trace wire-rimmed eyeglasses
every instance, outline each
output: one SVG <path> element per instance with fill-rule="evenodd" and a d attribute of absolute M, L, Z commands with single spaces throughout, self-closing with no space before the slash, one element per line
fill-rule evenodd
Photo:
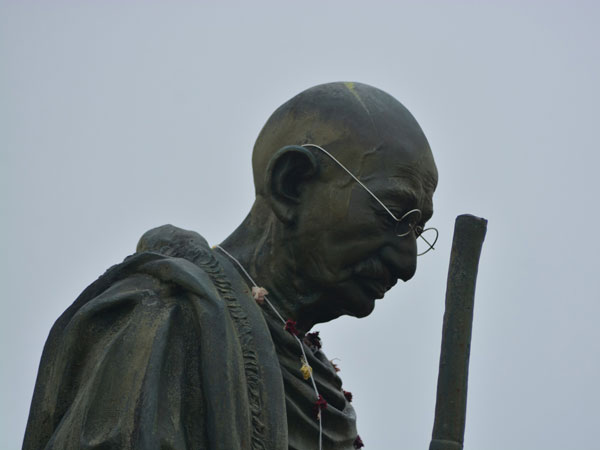
<path fill-rule="evenodd" d="M 412 232 L 426 244 L 425 250 L 418 252 L 417 256 L 423 255 L 433 249 L 437 241 L 439 234 L 438 230 L 433 227 L 423 229 L 419 224 L 422 214 L 421 210 L 417 209 L 413 209 L 405 213 L 399 218 L 365 185 L 348 169 L 330 153 L 323 148 L 315 144 L 303 144 L 302 147 L 312 147 L 320 150 L 336 163 L 346 172 L 378 202 L 391 217 L 395 222 L 394 233 L 399 237 L 403 237 L 408 235 Z M 425 233 L 427 233 L 427 237 L 424 237 Z"/>

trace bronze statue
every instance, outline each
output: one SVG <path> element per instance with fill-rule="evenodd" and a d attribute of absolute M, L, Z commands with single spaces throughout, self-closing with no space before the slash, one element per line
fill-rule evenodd
<path fill-rule="evenodd" d="M 436 167 L 426 138 L 412 115 L 396 100 L 381 90 L 360 83 L 329 83 L 306 90 L 275 110 L 256 140 L 252 158 L 256 199 L 247 219 L 219 246 L 211 248 L 199 234 L 167 225 L 149 231 L 140 238 L 136 253 L 114 266 L 87 288 L 54 324 L 44 348 L 23 446 L 24 450 L 63 449 L 350 449 L 362 447 L 349 394 L 344 390 L 334 367 L 321 350 L 318 335 L 309 332 L 314 325 L 345 315 L 364 317 L 373 311 L 374 303 L 400 279 L 406 282 L 416 273 L 417 241 L 433 213 L 432 198 L 438 180 Z"/>

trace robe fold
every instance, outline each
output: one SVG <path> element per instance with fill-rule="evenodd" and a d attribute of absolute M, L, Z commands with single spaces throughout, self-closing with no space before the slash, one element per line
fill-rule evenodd
<path fill-rule="evenodd" d="M 298 418 L 295 411 L 290 414 L 290 431 L 310 430 L 311 436 L 297 441 L 299 448 L 288 437 L 288 408 L 306 408 L 312 402 L 310 389 L 289 389 L 289 363 L 293 350 L 263 312 L 253 299 L 247 283 L 224 256 L 212 250 L 199 234 L 167 225 L 149 231 L 141 239 L 136 253 L 110 269 L 84 291 L 54 324 L 44 347 L 23 445 L 23 450 L 56 449 L 155 449 L 168 450 L 201 449 L 238 450 L 316 448 L 315 420 L 310 411 Z M 320 369 L 317 382 L 333 401 L 331 410 L 324 414 L 324 449 L 349 449 L 356 434 L 352 407 L 340 400 L 341 385 L 336 376 Z M 332 420 L 327 428 L 328 414 Z"/>

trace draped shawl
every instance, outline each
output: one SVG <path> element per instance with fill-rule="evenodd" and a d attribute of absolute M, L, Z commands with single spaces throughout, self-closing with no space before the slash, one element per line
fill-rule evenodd
<path fill-rule="evenodd" d="M 316 448 L 318 425 L 311 415 L 312 393 L 294 371 L 292 342 L 271 319 L 266 320 L 262 310 L 254 301 L 248 286 L 228 260 L 211 250 L 205 240 L 196 233 L 167 225 L 149 231 L 141 238 L 137 252 L 109 270 L 85 290 L 54 324 L 45 345 L 41 360 L 23 445 L 23 450 L 56 449 L 150 449 L 173 450 L 196 449 L 240 450 Z M 324 414 L 324 449 L 351 449 L 355 435 L 354 412 L 341 393 L 341 383 L 326 359 L 307 350 L 319 388 L 331 405 Z M 291 434 L 288 440 L 288 422 Z"/>

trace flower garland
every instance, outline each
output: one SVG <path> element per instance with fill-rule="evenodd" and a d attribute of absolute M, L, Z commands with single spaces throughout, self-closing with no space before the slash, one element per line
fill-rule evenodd
<path fill-rule="evenodd" d="M 310 379 L 314 391 L 316 400 L 313 406 L 314 412 L 319 424 L 319 450 L 322 450 L 322 439 L 323 431 L 321 411 L 327 408 L 327 402 L 318 391 L 313 375 L 313 370 L 308 361 L 302 342 L 299 337 L 299 332 L 297 328 L 297 322 L 290 319 L 284 319 L 267 297 L 268 291 L 264 288 L 259 286 L 236 258 L 219 245 L 214 246 L 231 259 L 242 271 L 253 285 L 252 290 L 252 295 L 257 304 L 262 305 L 267 304 L 273 311 L 284 325 L 284 330 L 289 332 L 298 343 L 301 351 L 300 363 L 301 363 L 300 371 L 305 381 Z M 315 351 L 321 349 L 321 342 L 318 331 L 305 334 L 304 341 L 311 350 Z M 358 434 L 353 443 L 354 448 L 357 450 L 365 446 L 362 440 Z M 343 394 L 348 402 L 352 402 L 352 394 L 344 389 Z M 338 367 L 332 360 L 332 365 L 336 372 L 340 371 Z"/>

